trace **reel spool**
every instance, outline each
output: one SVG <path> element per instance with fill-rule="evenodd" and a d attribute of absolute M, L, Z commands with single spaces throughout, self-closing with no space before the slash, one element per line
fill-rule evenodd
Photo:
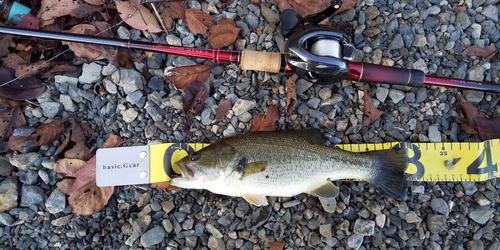
<path fill-rule="evenodd" d="M 316 25 L 303 25 L 290 36 L 285 45 L 285 59 L 290 68 L 301 77 L 310 82 L 320 84 L 329 84 L 340 81 L 347 77 L 348 73 L 348 61 L 352 60 L 355 52 L 355 48 L 351 42 L 351 38 L 342 32 L 325 27 Z"/>

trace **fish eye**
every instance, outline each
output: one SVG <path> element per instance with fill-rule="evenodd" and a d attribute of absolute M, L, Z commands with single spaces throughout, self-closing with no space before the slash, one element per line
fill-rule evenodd
<path fill-rule="evenodd" d="M 200 159 L 200 155 L 197 153 L 195 152 L 191 154 L 190 157 L 191 161 L 196 161 Z"/>

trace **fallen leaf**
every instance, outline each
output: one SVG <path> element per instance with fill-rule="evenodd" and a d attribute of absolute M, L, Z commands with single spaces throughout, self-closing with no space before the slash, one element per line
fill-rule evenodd
<path fill-rule="evenodd" d="M 252 132 L 263 131 L 275 131 L 277 128 L 276 122 L 277 122 L 280 116 L 279 117 L 278 106 L 276 106 L 278 105 L 268 106 L 266 115 L 258 114 L 254 114 L 253 117 L 250 128 L 251 133 Z"/>
<path fill-rule="evenodd" d="M 103 0 L 83 0 L 87 3 L 93 5 L 101 5 L 105 4 L 105 1 Z"/>
<path fill-rule="evenodd" d="M 33 144 L 29 145 L 34 147 L 43 145 L 48 144 L 58 139 L 64 132 L 64 123 L 69 119 L 63 119 L 61 120 L 55 120 L 49 123 L 46 123 L 42 124 L 36 128 L 34 132 L 29 137 L 30 140 L 33 140 Z"/>
<path fill-rule="evenodd" d="M 224 47 L 229 45 L 236 41 L 238 34 L 241 29 L 237 27 L 235 21 L 225 18 L 220 23 L 209 28 L 209 35 L 207 39 L 211 46 L 215 49 Z"/>
<path fill-rule="evenodd" d="M 124 142 L 122 138 L 121 137 L 117 135 L 111 134 L 102 145 L 101 147 L 104 148 L 108 148 L 117 147 L 123 143 Z"/>
<path fill-rule="evenodd" d="M 12 100 L 4 98 L 0 98 L 0 104 L 4 106 L 0 112 L 0 141 L 6 140 L 12 133 L 15 128 L 21 127 L 27 125 L 27 121 L 21 109 L 19 102 Z"/>
<path fill-rule="evenodd" d="M 180 19 L 185 20 L 185 12 L 187 8 L 187 5 L 185 1 L 163 1 L 162 3 L 165 8 L 160 15 L 167 29 L 172 29 L 173 27 L 173 21 L 177 19 Z"/>
<path fill-rule="evenodd" d="M 85 161 L 91 158 L 91 154 L 90 150 L 87 146 L 86 141 L 86 137 L 92 137 L 92 131 L 90 127 L 86 123 L 73 120 L 72 128 L 61 145 L 59 147 L 55 158 L 63 158 L 80 159 Z"/>
<path fill-rule="evenodd" d="M 15 75 L 14 70 L 3 67 L 0 67 L 0 78 L 5 82 L 2 84 L 0 84 L 0 97 L 10 98 L 16 100 L 28 100 L 33 99 L 37 97 L 42 94 L 45 90 L 45 83 L 38 78 L 39 77 L 32 76 L 22 79 L 17 79 Z"/>
<path fill-rule="evenodd" d="M 384 113 L 378 109 L 374 106 L 370 96 L 369 95 L 366 89 L 364 89 L 364 105 L 362 123 L 364 126 L 368 126 L 374 121 L 380 118 L 380 116 Z"/>
<path fill-rule="evenodd" d="M 126 51 L 122 49 L 118 49 L 118 53 L 115 60 L 115 66 L 117 65 L 122 66 L 128 69 L 130 69 L 134 68 L 134 63 L 131 57 L 130 56 L 129 52 Z"/>
<path fill-rule="evenodd" d="M 8 35 L 2 35 L 0 38 L 0 57 L 4 57 L 10 54 L 11 53 L 9 50 L 10 47 L 15 47 L 15 45 L 13 41 L 12 40 L 12 36 Z"/>
<path fill-rule="evenodd" d="M 224 119 L 225 116 L 227 115 L 228 111 L 232 109 L 232 105 L 230 100 L 228 99 L 223 99 L 219 104 L 216 110 L 215 111 L 216 115 L 215 117 L 215 121 L 218 122 Z"/>
<path fill-rule="evenodd" d="M 462 121 L 458 119 L 455 119 L 456 122 L 460 125 L 460 129 L 465 132 L 472 135 L 478 134 L 478 133 L 477 129 L 471 126 L 465 122 Z"/>
<path fill-rule="evenodd" d="M 277 241 L 273 242 L 269 242 L 269 244 L 270 250 L 283 250 L 286 244 L 286 242 L 280 241 Z"/>
<path fill-rule="evenodd" d="M 462 57 L 477 56 L 482 57 L 484 60 L 488 61 L 493 58 L 498 51 L 498 49 L 495 44 L 496 43 L 490 43 L 489 47 L 484 48 L 480 48 L 475 45 L 472 46 L 465 49 L 462 53 Z"/>
<path fill-rule="evenodd" d="M 41 22 L 40 27 L 52 24 L 56 18 L 69 15 L 74 17 L 81 18 L 85 17 L 98 10 L 95 6 L 90 5 L 80 0 L 42 0 L 41 5 L 38 12 L 36 16 Z"/>
<path fill-rule="evenodd" d="M 467 120 L 467 124 L 471 126 L 472 128 L 477 129 L 477 124 L 476 126 L 475 118 L 487 118 L 487 116 L 475 106 L 470 103 L 464 98 L 462 96 L 458 96 L 459 102 L 459 106 L 461 107 L 465 114 Z"/>
<path fill-rule="evenodd" d="M 94 47 L 88 45 L 88 44 L 69 42 L 62 42 L 63 44 L 68 45 L 70 49 L 74 52 L 77 57 L 84 58 L 88 60 L 98 60 L 106 58 L 100 54 L 102 53 L 95 50 Z M 74 26 L 69 30 L 64 31 L 66 32 L 76 34 L 96 35 L 100 31 L 94 25 L 90 24 L 79 24 Z"/>
<path fill-rule="evenodd" d="M 73 185 L 74 181 L 74 179 L 72 178 L 66 178 L 56 183 L 56 185 L 64 194 L 68 195 L 72 185 Z"/>
<path fill-rule="evenodd" d="M 208 79 L 202 82 L 198 81 L 194 82 L 188 85 L 184 90 L 182 101 L 183 101 L 183 109 L 186 114 L 189 111 L 195 114 L 199 114 L 203 111 L 204 107 L 204 103 L 206 99 L 210 93 L 210 83 Z"/>
<path fill-rule="evenodd" d="M 98 187 L 96 183 L 96 156 L 94 156 L 84 164 L 74 175 L 75 179 L 68 193 L 69 197 L 68 201 L 76 216 L 80 216 L 91 215 L 101 210 L 108 202 L 114 191 L 114 187 Z M 103 147 L 113 147 L 119 145 L 122 140 L 119 136 L 112 135 L 103 143 Z"/>
<path fill-rule="evenodd" d="M 200 65 L 184 66 L 172 68 L 166 68 L 164 75 L 165 75 L 164 79 L 172 83 L 178 89 L 183 89 L 190 84 L 196 81 L 200 82 L 204 82 L 210 75 L 210 71 L 212 67 L 211 65 L 202 64 Z"/>
<path fill-rule="evenodd" d="M 140 4 L 140 0 L 133 0 L 132 3 L 127 1 L 115 1 L 117 9 L 119 13 L 120 18 L 133 28 L 143 31 L 147 31 L 153 33 L 158 33 L 163 31 L 157 21 L 155 17 L 147 8 Z"/>
<path fill-rule="evenodd" d="M 291 115 L 295 107 L 297 102 L 296 85 L 295 80 L 294 82 L 293 76 L 291 76 L 287 79 L 286 83 L 286 87 L 287 97 L 286 106 L 287 114 L 290 115 Z"/>
<path fill-rule="evenodd" d="M 85 161 L 78 159 L 64 158 L 66 159 L 59 159 L 55 164 L 53 169 L 56 173 L 60 174 L 64 177 L 75 177 L 76 172 L 82 168 L 85 163 Z"/>
<path fill-rule="evenodd" d="M 193 35 L 202 34 L 204 34 L 207 30 L 209 28 L 214 25 L 214 23 L 212 17 L 208 14 L 200 10 L 196 9 L 188 9 L 185 11 L 186 21 L 189 29 Z"/>
<path fill-rule="evenodd" d="M 68 193 L 69 197 L 68 200 L 74 214 L 78 216 L 88 216 L 100 211 L 107 203 L 114 191 L 114 187 L 98 187 L 96 184 L 96 155 L 84 164 L 82 168 L 75 173 L 75 180 Z"/>
<path fill-rule="evenodd" d="M 476 121 L 477 128 L 478 134 L 483 141 L 491 139 L 499 139 L 500 137 L 500 117 L 491 118 L 481 117 L 477 117 L 473 119 Z"/>
<path fill-rule="evenodd" d="M 48 71 L 44 73 L 41 77 L 41 78 L 53 80 L 54 76 L 59 73 L 73 72 L 77 70 L 78 70 L 78 68 L 74 66 L 65 64 L 58 64 L 53 67 Z"/>
<path fill-rule="evenodd" d="M 13 151 L 18 150 L 24 147 L 30 142 L 28 138 L 28 136 L 10 136 L 7 142 L 1 142 L 0 145 L 0 153 L 4 153 Z"/>

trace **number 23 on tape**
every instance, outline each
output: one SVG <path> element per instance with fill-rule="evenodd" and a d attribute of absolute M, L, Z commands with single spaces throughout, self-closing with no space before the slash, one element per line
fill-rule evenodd
<path fill-rule="evenodd" d="M 494 152 L 500 152 L 500 139 L 495 139 L 482 142 L 464 142 L 460 143 L 456 142 L 430 143 L 388 143 L 366 144 L 342 144 L 337 146 L 345 150 L 357 152 L 380 150 L 394 148 L 407 148 L 408 152 L 408 160 L 409 164 L 406 177 L 410 180 L 417 181 L 482 181 L 500 177 L 498 169 L 498 163 L 500 160 L 500 154 Z M 199 150 L 210 144 L 196 143 L 165 143 L 167 144 L 150 145 L 150 183 L 169 181 L 171 177 L 181 174 L 180 173 L 174 163 L 191 153 Z"/>

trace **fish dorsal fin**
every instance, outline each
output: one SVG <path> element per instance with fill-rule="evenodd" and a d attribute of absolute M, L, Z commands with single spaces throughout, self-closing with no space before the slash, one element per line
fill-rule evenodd
<path fill-rule="evenodd" d="M 266 170 L 267 162 L 268 161 L 256 161 L 254 162 L 247 162 L 245 167 L 244 168 L 243 177 L 253 174 L 261 172 L 265 170 Z"/>
<path fill-rule="evenodd" d="M 296 130 L 290 133 L 293 133 L 299 136 L 302 136 L 312 144 L 318 144 L 322 145 L 326 143 L 326 141 L 324 138 L 322 132 L 318 129 L 311 128 L 307 129 L 304 129 Z"/>
<path fill-rule="evenodd" d="M 329 181 L 325 183 L 325 184 L 318 188 L 309 192 L 311 194 L 315 195 L 319 197 L 330 198 L 334 198 L 338 196 L 339 192 L 339 188 L 335 186 L 332 182 Z"/>
<path fill-rule="evenodd" d="M 266 196 L 262 195 L 252 194 L 245 194 L 241 196 L 248 202 L 253 205 L 258 206 L 267 206 L 268 204 Z"/>

